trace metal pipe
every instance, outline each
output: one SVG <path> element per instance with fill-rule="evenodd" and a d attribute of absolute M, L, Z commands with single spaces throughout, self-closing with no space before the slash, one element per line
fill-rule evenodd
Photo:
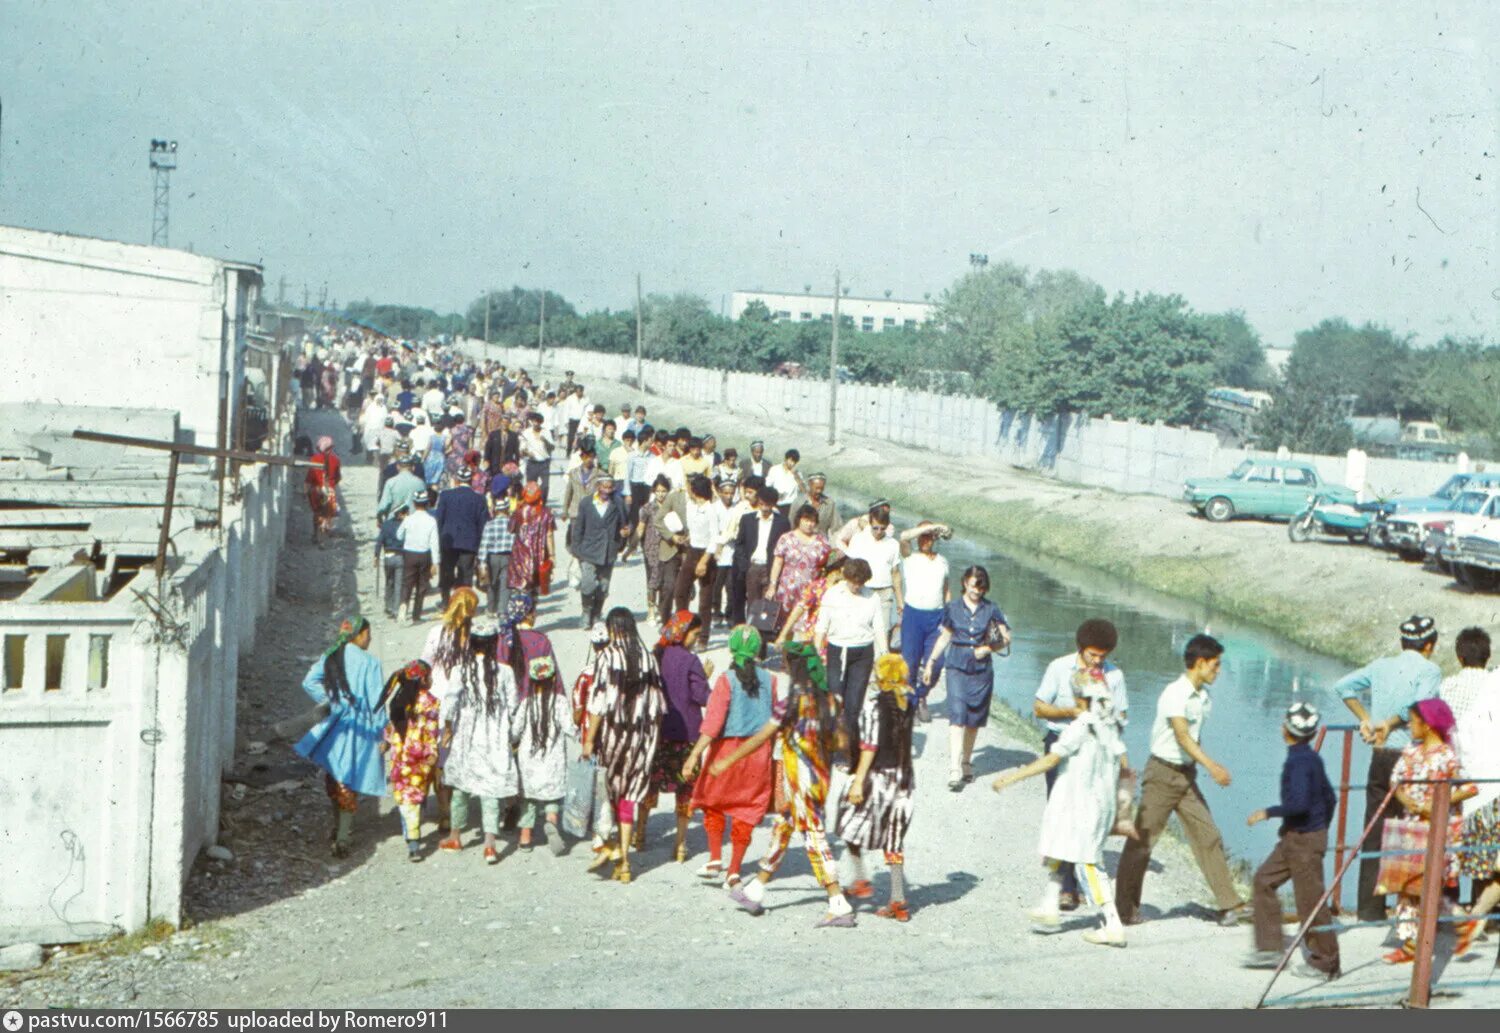
<path fill-rule="evenodd" d="M 1345 727 L 1343 731 L 1343 736 L 1335 860 L 1335 868 L 1342 873 L 1344 856 L 1346 852 L 1346 840 L 1353 742 L 1353 729 Z M 1333 906 L 1332 910 L 1335 915 L 1341 913 L 1341 874 L 1334 886 Z"/>
<path fill-rule="evenodd" d="M 1445 848 L 1452 787 L 1449 781 L 1434 783 L 1430 811 L 1428 838 L 1423 874 L 1416 953 L 1407 1007 L 1427 1009 L 1429 1003 L 1438 911 L 1442 901 L 1446 870 Z"/>

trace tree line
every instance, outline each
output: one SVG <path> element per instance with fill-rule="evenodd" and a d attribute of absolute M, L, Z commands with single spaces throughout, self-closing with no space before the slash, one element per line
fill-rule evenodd
<path fill-rule="evenodd" d="M 1257 446 L 1323 453 L 1341 451 L 1355 444 L 1349 416 L 1390 416 L 1437 421 L 1482 454 L 1492 453 L 1500 442 L 1500 345 L 1448 338 L 1427 349 L 1383 326 L 1331 318 L 1296 334 L 1289 359 L 1280 373 L 1271 368 L 1259 334 L 1241 312 L 1198 313 L 1178 294 L 1109 294 L 1098 284 L 1070 270 L 1034 270 L 1003 262 L 968 271 L 941 294 L 930 323 L 863 334 L 846 321 L 840 333 L 839 364 L 854 381 L 983 394 L 1003 407 L 1040 414 L 1070 413 L 1203 427 L 1214 421 L 1207 394 L 1221 385 L 1268 392 L 1273 400 L 1250 427 Z M 764 374 L 785 363 L 798 363 L 814 376 L 828 376 L 830 325 L 819 321 L 776 321 L 767 306 L 753 301 L 738 319 L 722 318 L 700 295 L 652 294 L 644 301 L 644 351 L 647 358 Z M 543 293 L 516 287 L 476 298 L 462 315 L 362 302 L 349 311 L 404 337 L 460 332 L 483 339 L 488 315 L 489 340 L 514 346 L 535 345 Z M 546 291 L 545 335 L 548 345 L 623 354 L 636 351 L 636 314 L 633 309 L 580 312 L 562 296 Z"/>

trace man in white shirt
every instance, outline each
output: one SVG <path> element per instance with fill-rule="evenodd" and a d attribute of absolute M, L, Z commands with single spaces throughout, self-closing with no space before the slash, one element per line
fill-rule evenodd
<path fill-rule="evenodd" d="M 429 451 L 431 440 L 436 432 L 432 428 L 424 411 L 418 410 L 412 416 L 413 426 L 408 435 L 408 440 L 411 446 L 411 454 L 423 460 Z"/>
<path fill-rule="evenodd" d="M 1123 672 L 1106 658 L 1118 645 L 1118 633 L 1112 622 L 1101 618 L 1091 618 L 1083 622 L 1075 632 L 1076 651 L 1051 661 L 1045 670 L 1033 702 L 1034 716 L 1044 721 L 1045 730 L 1041 751 L 1045 756 L 1074 718 L 1086 712 L 1087 706 L 1076 699 L 1075 690 L 1086 683 L 1101 681 L 1110 692 L 1115 714 L 1121 727 L 1127 722 L 1128 698 Z M 1063 866 L 1061 910 L 1074 911 L 1080 903 L 1080 892 L 1075 871 L 1072 866 Z M 1045 773 L 1047 792 L 1050 796 L 1056 777 L 1056 768 Z"/>
<path fill-rule="evenodd" d="M 429 511 L 432 500 L 429 492 L 423 491 L 413 497 L 409 514 L 402 522 L 397 536 L 402 546 L 402 614 L 410 613 L 411 624 L 421 623 L 422 609 L 430 579 L 436 571 L 440 556 L 440 537 L 437 522 Z"/>
<path fill-rule="evenodd" d="M 736 481 L 726 480 L 717 485 L 718 502 L 722 507 L 720 532 L 715 557 L 715 568 L 712 595 L 714 620 L 721 626 L 729 626 L 731 595 L 729 591 L 733 573 L 735 544 L 739 529 L 740 518 L 753 512 L 752 505 L 743 495 Z"/>
<path fill-rule="evenodd" d="M 444 408 L 444 395 L 441 389 L 433 382 L 422 395 L 421 406 L 432 418 L 442 415 Z"/>
<path fill-rule="evenodd" d="M 527 481 L 534 481 L 539 484 L 545 505 L 548 495 L 553 439 L 544 428 L 544 417 L 538 411 L 529 415 L 527 429 L 521 433 L 519 444 L 520 454 L 525 463 L 525 477 Z"/>
<path fill-rule="evenodd" d="M 1218 785 L 1228 787 L 1231 773 L 1209 757 L 1200 744 L 1202 728 L 1212 707 L 1208 690 L 1220 672 L 1223 646 L 1209 635 L 1199 634 L 1188 641 L 1184 655 L 1186 674 L 1166 687 L 1159 698 L 1151 735 L 1151 754 L 1141 778 L 1141 798 L 1135 821 L 1140 839 L 1126 841 L 1117 870 L 1117 905 L 1124 924 L 1138 924 L 1143 881 L 1154 844 L 1173 812 L 1178 816 L 1198 864 L 1215 897 L 1222 926 L 1231 927 L 1250 917 L 1250 909 L 1235 889 L 1220 835 L 1196 781 L 1196 765 L 1202 765 Z"/>
<path fill-rule="evenodd" d="M 916 527 L 901 535 L 902 566 L 901 575 L 905 601 L 900 616 L 900 647 L 909 669 L 909 685 L 917 701 L 916 721 L 925 724 L 932 720 L 926 699 L 931 687 L 921 674 L 924 661 L 931 653 L 941 632 L 944 613 L 951 599 L 950 568 L 947 559 L 936 551 L 937 540 L 947 527 L 923 519 Z M 910 538 L 916 538 L 917 547 L 914 552 L 909 545 Z"/>
<path fill-rule="evenodd" d="M 773 468 L 767 473 L 765 483 L 778 493 L 778 509 L 790 520 L 792 515 L 790 511 L 791 502 L 806 488 L 796 470 L 800 460 L 800 453 L 795 449 L 790 449 L 785 454 L 783 463 Z"/>
<path fill-rule="evenodd" d="M 855 557 L 842 564 L 843 581 L 827 590 L 820 604 L 814 635 L 815 646 L 826 653 L 827 688 L 841 699 L 841 716 L 848 738 L 851 761 L 858 756 L 858 730 L 865 694 L 876 657 L 885 653 L 888 647 L 887 632 L 879 599 L 865 587 L 871 574 L 867 561 Z"/>
<path fill-rule="evenodd" d="M 674 587 L 675 597 L 674 609 L 680 611 L 688 608 L 694 585 L 698 585 L 698 610 L 703 629 L 703 641 L 708 639 L 712 626 L 712 602 L 715 560 L 722 528 L 724 507 L 715 499 L 711 483 L 706 476 L 699 474 L 688 478 L 685 502 L 684 522 L 687 540 Z"/>
<path fill-rule="evenodd" d="M 898 623 L 904 603 L 901 564 L 901 544 L 890 534 L 889 517 L 882 518 L 871 518 L 869 527 L 855 535 L 846 553 L 849 558 L 863 559 L 870 565 L 871 575 L 868 587 L 881 602 L 883 623 L 888 630 L 892 626 L 893 612 Z"/>

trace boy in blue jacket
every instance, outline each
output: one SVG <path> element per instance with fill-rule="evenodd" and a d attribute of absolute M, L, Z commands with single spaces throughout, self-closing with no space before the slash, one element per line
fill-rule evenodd
<path fill-rule="evenodd" d="M 1275 968 L 1284 952 L 1281 905 L 1276 891 L 1288 881 L 1292 881 L 1299 924 L 1305 920 L 1325 892 L 1323 861 L 1327 848 L 1327 835 L 1337 801 L 1319 754 L 1310 746 L 1321 721 L 1316 707 L 1300 700 L 1289 707 L 1281 730 L 1288 749 L 1281 775 L 1279 804 L 1250 814 L 1247 824 L 1251 826 L 1273 817 L 1282 819 L 1279 842 L 1254 875 L 1253 894 L 1255 949 L 1245 963 L 1250 968 Z M 1294 975 L 1332 980 L 1340 974 L 1339 950 L 1336 934 L 1326 931 L 1308 933 L 1305 940 L 1309 960 L 1290 966 Z M 1312 927 L 1325 926 L 1332 922 L 1327 904 L 1320 908 Z"/>

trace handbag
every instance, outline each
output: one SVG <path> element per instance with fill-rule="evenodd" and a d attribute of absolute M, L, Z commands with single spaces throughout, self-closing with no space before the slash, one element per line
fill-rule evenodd
<path fill-rule="evenodd" d="M 554 567 L 554 562 L 549 558 L 544 558 L 538 565 L 538 595 L 545 595 L 550 592 L 551 584 L 551 577 Z"/>
<path fill-rule="evenodd" d="M 591 835 L 593 815 L 595 810 L 596 762 L 590 758 L 570 764 L 568 768 L 566 790 L 561 821 L 563 830 L 574 837 L 581 839 Z"/>
<path fill-rule="evenodd" d="M 747 608 L 747 622 L 764 636 L 776 632 L 780 616 L 780 608 L 776 601 L 762 598 L 750 602 Z"/>
<path fill-rule="evenodd" d="M 1386 819 L 1383 830 L 1380 849 L 1382 853 L 1399 852 L 1399 856 L 1381 856 L 1377 878 L 1376 893 L 1415 896 L 1420 894 L 1426 851 L 1430 834 L 1430 824 L 1426 819 L 1402 817 Z M 1462 817 L 1451 818 L 1447 842 L 1449 848 L 1458 844 L 1462 828 Z M 1447 857 L 1445 880 L 1451 880 L 1457 875 L 1454 866 L 1456 855 L 1449 853 Z"/>

